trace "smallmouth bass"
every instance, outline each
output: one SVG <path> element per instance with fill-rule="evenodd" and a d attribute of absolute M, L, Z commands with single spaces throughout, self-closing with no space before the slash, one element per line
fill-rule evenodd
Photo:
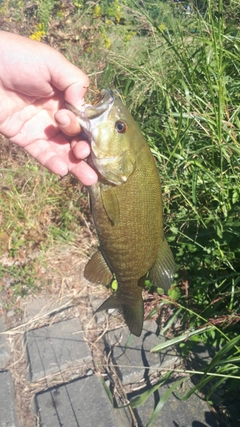
<path fill-rule="evenodd" d="M 144 310 L 142 291 L 147 274 L 153 285 L 168 290 L 172 283 L 175 267 L 173 256 L 164 235 L 163 228 L 162 201 L 160 181 L 154 158 L 146 141 L 131 115 L 119 96 L 114 91 L 102 91 L 104 97 L 95 105 L 86 105 L 84 111 L 77 113 L 78 119 L 84 131 L 88 134 L 91 147 L 90 163 L 98 173 L 99 179 L 97 183 L 89 188 L 91 209 L 99 241 L 99 249 L 87 264 L 84 273 L 85 278 L 90 282 L 109 286 L 115 275 L 118 285 L 117 291 L 101 304 L 97 311 L 113 308 L 119 309 L 122 313 L 131 333 L 137 336 L 141 335 L 143 324 Z M 76 109 L 69 106 L 72 111 L 76 113 Z"/>

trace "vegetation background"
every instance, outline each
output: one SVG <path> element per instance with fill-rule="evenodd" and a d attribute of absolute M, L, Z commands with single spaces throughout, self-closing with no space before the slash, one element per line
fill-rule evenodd
<path fill-rule="evenodd" d="M 167 296 L 163 296 L 160 289 L 154 291 L 148 283 L 148 291 L 154 295 L 153 308 L 149 315 L 159 316 L 160 331 L 170 338 L 166 345 L 176 344 L 187 366 L 195 348 L 203 344 L 209 349 L 211 356 L 207 363 L 182 373 L 173 371 L 160 380 L 173 381 L 172 392 L 176 384 L 189 376 L 194 378 L 195 386 L 182 398 L 186 398 L 196 390 L 203 392 L 207 400 L 221 411 L 225 425 L 238 426 L 240 421 L 239 397 L 240 373 L 240 298 L 240 176 L 239 171 L 240 149 L 240 9 L 239 0 L 139 1 L 102 0 L 94 2 L 82 0 L 36 0 L 30 1 L 0 0 L 0 27 L 49 44 L 62 52 L 67 58 L 87 72 L 91 76 L 90 100 L 100 88 L 114 87 L 123 95 L 130 110 L 143 131 L 157 161 L 162 184 L 166 233 L 174 254 L 178 268 L 174 285 Z M 2 138 L 0 149 L 1 163 L 0 235 L 0 289 L 7 308 L 17 310 L 19 299 L 43 286 L 46 272 L 51 264 L 51 255 L 61 246 L 74 248 L 76 255 L 83 246 L 83 239 L 93 236 L 85 194 L 73 177 L 60 181 Z M 156 407 L 148 425 L 157 417 L 167 396 Z M 155 388 L 131 403 L 133 407 L 140 404 Z M 162 351 L 160 344 L 152 351 Z M 46 284 L 52 283 L 46 274 Z"/>

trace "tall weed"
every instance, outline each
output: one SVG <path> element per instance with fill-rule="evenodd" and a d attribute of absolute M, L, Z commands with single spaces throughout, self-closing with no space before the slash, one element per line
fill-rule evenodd
<path fill-rule="evenodd" d="M 238 344 L 240 312 L 239 300 L 240 246 L 240 177 L 239 173 L 240 141 L 239 101 L 240 35 L 235 23 L 240 11 L 239 5 L 232 5 L 234 14 L 226 13 L 222 0 L 208 1 L 202 14 L 191 3 L 192 14 L 175 14 L 167 4 L 156 17 L 148 8 L 133 10 L 132 17 L 135 27 L 136 35 L 127 43 L 120 42 L 121 38 L 118 34 L 112 34 L 113 45 L 118 46 L 118 50 L 112 47 L 108 54 L 108 65 L 103 81 L 110 80 L 125 96 L 128 104 L 145 135 L 157 160 L 162 183 L 165 203 L 165 221 L 168 238 L 175 253 L 175 258 L 179 267 L 177 281 L 182 293 L 181 297 L 174 305 L 181 308 L 182 323 L 189 332 L 210 325 L 210 330 L 188 339 L 184 338 L 180 348 L 184 357 L 188 357 L 189 352 L 197 340 L 216 347 L 217 354 L 208 368 L 202 369 L 203 378 L 196 387 L 199 391 L 211 378 L 218 373 L 223 376 L 209 388 L 208 395 L 210 401 L 220 383 L 225 385 L 224 399 L 230 399 L 239 386 L 240 372 L 240 352 Z"/>

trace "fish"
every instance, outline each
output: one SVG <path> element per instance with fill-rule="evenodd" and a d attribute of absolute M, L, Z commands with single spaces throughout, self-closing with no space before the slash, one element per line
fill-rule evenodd
<path fill-rule="evenodd" d="M 117 92 L 109 89 L 102 91 L 101 100 L 94 105 L 86 104 L 82 112 L 70 107 L 77 116 L 82 129 L 88 136 L 91 148 L 91 152 L 88 162 L 98 172 L 98 182 L 88 188 L 90 196 L 91 211 L 99 242 L 99 249 L 92 257 L 85 267 L 84 276 L 89 282 L 101 285 L 109 286 L 113 280 L 117 280 L 117 290 L 98 307 L 96 311 L 112 309 L 118 309 L 123 315 L 125 321 L 131 333 L 137 336 L 141 335 L 143 327 L 144 309 L 142 294 L 146 277 L 156 287 L 161 287 L 165 292 L 169 289 L 173 280 L 175 269 L 175 264 L 172 252 L 165 237 L 163 229 L 163 209 L 160 179 L 155 160 L 141 131 Z"/>

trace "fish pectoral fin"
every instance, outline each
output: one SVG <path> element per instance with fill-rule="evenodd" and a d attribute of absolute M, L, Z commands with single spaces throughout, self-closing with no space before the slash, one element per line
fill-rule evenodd
<path fill-rule="evenodd" d="M 120 212 L 119 203 L 116 191 L 114 187 L 108 187 L 108 188 L 101 191 L 101 194 L 103 205 L 108 216 L 111 221 L 114 225 L 118 225 L 120 218 Z"/>
<path fill-rule="evenodd" d="M 144 306 L 142 298 L 142 291 L 140 291 L 138 300 L 134 303 L 127 304 L 125 301 L 121 301 L 121 298 L 118 299 L 117 292 L 112 295 L 107 299 L 97 308 L 96 312 L 104 310 L 113 309 L 118 309 L 123 315 L 125 321 L 131 333 L 137 336 L 141 336 L 143 326 L 144 310 Z"/>
<path fill-rule="evenodd" d="M 157 257 L 155 262 L 149 271 L 148 277 L 152 284 L 156 287 L 160 287 L 166 291 L 169 289 L 172 283 L 175 270 L 175 264 L 171 249 L 170 248 L 167 241 L 164 237 L 159 249 Z"/>
<path fill-rule="evenodd" d="M 101 284 L 106 286 L 110 284 L 111 281 L 113 276 L 107 264 L 100 251 L 99 251 L 94 254 L 90 260 L 86 265 L 84 271 L 84 276 L 88 281 L 92 283 Z"/>

